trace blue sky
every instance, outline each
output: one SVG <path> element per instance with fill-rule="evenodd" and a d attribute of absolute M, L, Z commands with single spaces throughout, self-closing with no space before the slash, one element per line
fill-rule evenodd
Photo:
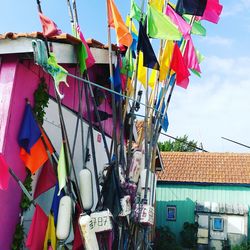
<path fill-rule="evenodd" d="M 221 136 L 227 137 L 245 144 L 250 145 L 250 135 L 249 131 L 250 125 L 250 52 L 248 48 L 250 41 L 250 0 L 240 0 L 236 1 L 228 0 L 221 0 L 220 3 L 224 6 L 220 22 L 216 25 L 203 20 L 203 24 L 207 30 L 207 37 L 201 37 L 193 36 L 194 43 L 197 49 L 205 56 L 205 60 L 201 63 L 202 77 L 200 78 L 193 76 L 190 79 L 190 84 L 187 90 L 176 87 L 169 110 L 169 118 L 170 124 L 168 133 L 174 136 L 180 136 L 187 134 L 190 138 L 202 143 L 205 149 L 209 151 L 226 152 L 250 152 L 250 149 L 241 147 L 221 139 Z M 40 31 L 41 28 L 37 12 L 36 0 L 7 0 L 1 2 L 0 29 L 0 33 L 11 31 L 14 32 L 23 32 Z M 78 0 L 77 3 L 80 26 L 86 38 L 91 37 L 104 43 L 107 41 L 107 34 L 106 1 L 94 0 L 88 1 Z M 66 0 L 41 0 L 42 9 L 44 13 L 56 22 L 63 32 L 71 32 Z M 116 3 L 123 17 L 129 12 L 130 0 L 115 0 Z M 168 139 L 161 136 L 161 140 Z"/>

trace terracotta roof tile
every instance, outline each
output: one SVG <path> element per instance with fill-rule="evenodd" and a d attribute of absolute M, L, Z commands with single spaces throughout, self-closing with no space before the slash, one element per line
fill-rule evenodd
<path fill-rule="evenodd" d="M 203 153 L 197 152 L 193 153 L 189 152 L 161 152 L 161 155 L 163 163 L 163 170 L 158 175 L 158 181 L 169 182 L 186 182 L 201 183 L 242 184 L 250 184 L 250 154 L 228 153 Z"/>

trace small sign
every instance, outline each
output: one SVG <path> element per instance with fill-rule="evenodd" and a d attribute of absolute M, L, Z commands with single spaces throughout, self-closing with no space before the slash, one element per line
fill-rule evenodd
<path fill-rule="evenodd" d="M 112 216 L 108 209 L 104 211 L 96 212 L 95 212 L 90 215 L 91 217 L 94 229 L 94 230 L 96 233 L 99 232 L 108 231 L 112 230 L 112 223 L 111 218 Z"/>

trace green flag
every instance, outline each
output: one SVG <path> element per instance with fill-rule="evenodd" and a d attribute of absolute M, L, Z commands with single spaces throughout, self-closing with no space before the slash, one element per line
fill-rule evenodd
<path fill-rule="evenodd" d="M 122 58 L 122 63 L 121 74 L 122 74 L 126 75 L 128 72 L 128 75 L 131 79 L 133 74 L 134 68 L 134 64 L 132 55 L 132 51 L 131 50 L 127 50 L 125 55 L 126 56 Z"/>
<path fill-rule="evenodd" d="M 136 19 L 139 23 L 141 19 L 142 14 L 143 16 L 143 20 L 145 16 L 143 14 L 140 8 L 135 2 L 134 0 L 131 0 L 131 7 L 130 14 L 130 18 L 133 18 Z"/>
<path fill-rule="evenodd" d="M 53 77 L 55 85 L 56 90 L 58 94 L 61 99 L 65 96 L 59 92 L 59 86 L 60 82 L 64 82 L 67 86 L 68 87 L 69 87 L 67 83 L 66 79 L 68 72 L 62 66 L 58 65 L 56 58 L 54 53 L 50 53 L 50 57 L 48 58 L 47 63 L 48 64 L 44 65 L 45 70 Z"/>
<path fill-rule="evenodd" d="M 206 29 L 201 25 L 200 21 L 194 21 L 194 24 L 193 22 L 191 33 L 194 34 L 204 36 L 206 36 Z M 187 15 L 183 15 L 183 17 L 186 21 L 186 22 L 190 23 L 191 21 L 191 17 L 193 16 Z"/>
<path fill-rule="evenodd" d="M 148 33 L 149 37 L 154 38 L 164 39 L 171 40 L 181 40 L 182 35 L 178 28 L 175 24 L 173 24 L 169 17 L 164 14 L 160 12 L 152 6 L 148 5 L 148 17 L 147 21 L 148 27 Z"/>
<path fill-rule="evenodd" d="M 83 73 L 86 69 L 87 69 L 86 62 L 87 57 L 88 59 L 88 54 L 85 46 L 82 42 L 79 46 L 78 44 L 78 49 L 77 53 L 78 51 L 77 57 L 78 55 L 78 59 L 80 70 L 81 76 Z"/>
<path fill-rule="evenodd" d="M 58 174 L 59 190 L 58 195 L 60 195 L 62 189 L 65 187 L 66 183 L 67 174 L 66 171 L 66 161 L 65 156 L 64 145 L 62 145 L 61 148 L 58 164 Z"/>

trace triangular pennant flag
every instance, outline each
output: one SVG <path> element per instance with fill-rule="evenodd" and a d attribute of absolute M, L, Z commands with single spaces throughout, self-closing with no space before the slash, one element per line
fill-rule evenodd
<path fill-rule="evenodd" d="M 87 68 L 88 68 L 92 67 L 95 63 L 95 60 L 91 51 L 84 37 L 82 31 L 81 33 L 80 27 L 81 26 L 77 25 L 76 29 L 80 39 L 81 39 L 82 42 L 86 49 L 87 54 L 86 63 Z"/>
<path fill-rule="evenodd" d="M 18 139 L 19 146 L 23 148 L 29 153 L 30 153 L 30 150 L 38 140 L 40 138 L 41 134 L 41 132 L 36 120 L 35 119 L 35 118 L 32 111 L 31 105 L 27 103 L 25 107 L 23 118 L 19 132 Z"/>
<path fill-rule="evenodd" d="M 160 61 L 160 68 L 159 81 L 161 82 L 165 81 L 166 78 L 169 72 L 170 66 L 171 61 L 174 47 L 174 42 L 170 40 L 166 41 Z"/>
<path fill-rule="evenodd" d="M 183 35 L 184 39 L 189 39 L 191 31 L 191 25 L 186 22 L 182 17 L 178 15 L 170 5 L 167 5 L 165 14 L 169 17 L 174 24 L 178 26 L 178 28 Z"/>
<path fill-rule="evenodd" d="M 58 195 L 60 195 L 61 191 L 65 186 L 66 184 L 67 174 L 67 170 L 66 170 L 67 168 L 65 154 L 66 153 L 64 149 L 64 145 L 62 144 L 60 153 L 59 157 L 58 166 L 58 176 L 59 186 L 59 190 Z"/>
<path fill-rule="evenodd" d="M 131 0 L 131 7 L 130 14 L 130 18 L 133 18 L 136 19 L 139 23 L 141 20 L 142 15 L 143 15 L 141 10 L 139 6 L 136 4 L 134 0 Z"/>
<path fill-rule="evenodd" d="M 148 16 L 147 20 L 148 26 L 148 33 L 149 37 L 154 38 L 164 39 L 171 40 L 181 40 L 182 35 L 177 26 L 171 21 L 169 17 L 164 14 L 153 7 L 149 5 L 148 8 Z"/>
<path fill-rule="evenodd" d="M 9 182 L 9 178 L 10 176 L 9 172 L 8 168 L 9 169 L 7 164 L 1 152 L 0 154 L 0 189 L 3 190 L 7 190 Z"/>
<path fill-rule="evenodd" d="M 44 165 L 38 178 L 34 194 L 34 199 L 35 199 L 40 195 L 56 185 L 57 181 L 57 179 L 53 169 L 53 167 L 50 162 L 51 161 L 47 161 Z"/>
<path fill-rule="evenodd" d="M 193 23 L 191 33 L 196 35 L 205 36 L 206 36 L 206 30 L 202 25 L 200 21 L 196 20 Z M 189 24 L 191 21 L 191 16 L 189 15 L 184 15 L 183 17 Z"/>
<path fill-rule="evenodd" d="M 56 233 L 54 219 L 53 215 L 50 212 L 49 216 L 48 223 L 46 231 L 46 233 L 45 237 L 43 250 L 47 250 L 49 249 L 49 245 L 53 250 L 56 250 Z"/>
<path fill-rule="evenodd" d="M 196 53 L 192 40 L 191 38 L 190 40 L 186 41 L 186 45 L 185 50 L 183 56 L 184 61 L 188 68 L 196 71 L 200 73 L 202 73 L 201 72 L 198 59 Z"/>
<path fill-rule="evenodd" d="M 146 22 L 144 26 L 140 21 L 139 28 L 139 34 L 138 41 L 137 50 L 142 52 L 143 54 L 143 63 L 144 67 L 147 67 L 153 69 L 159 70 L 159 64 L 157 58 L 155 54 L 152 46 L 146 32 Z"/>
<path fill-rule="evenodd" d="M 39 11 L 39 15 L 42 26 L 43 31 L 43 35 L 47 37 L 49 37 L 59 35 L 62 33 L 60 29 L 58 29 L 56 24 L 49 18 L 45 16 L 40 12 Z"/>
<path fill-rule="evenodd" d="M 177 3 L 176 8 L 176 12 L 180 15 L 187 14 L 197 16 L 202 16 L 205 10 L 207 2 L 207 0 L 178 0 Z"/>
<path fill-rule="evenodd" d="M 48 223 L 48 218 L 47 216 L 42 209 L 37 203 L 36 206 L 35 211 L 34 213 L 31 224 L 28 234 L 26 242 L 26 247 L 30 250 L 34 250 L 43 249 L 46 232 L 47 227 Z"/>
<path fill-rule="evenodd" d="M 176 85 L 181 86 L 179 87 L 187 88 L 189 82 L 189 78 L 188 78 L 190 74 L 184 61 L 183 57 L 179 48 L 177 44 L 175 44 L 174 48 L 172 61 L 170 66 L 173 71 L 175 71 L 176 75 Z"/>
<path fill-rule="evenodd" d="M 132 40 L 132 35 L 130 34 L 128 29 L 123 21 L 121 16 L 114 2 L 114 0 L 107 0 L 108 2 L 108 18 L 110 27 L 115 28 L 118 43 L 124 45 L 128 47 L 131 45 L 133 38 Z"/>

